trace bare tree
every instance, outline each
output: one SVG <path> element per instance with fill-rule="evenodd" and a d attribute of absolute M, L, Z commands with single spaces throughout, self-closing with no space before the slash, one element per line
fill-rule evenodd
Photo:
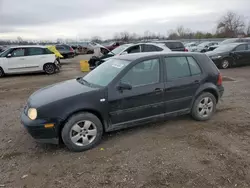
<path fill-rule="evenodd" d="M 237 37 L 238 34 L 242 34 L 244 31 L 245 25 L 243 17 L 235 13 L 235 12 L 230 11 L 226 13 L 226 15 L 221 18 L 218 23 L 217 28 L 217 33 L 224 34 L 226 38 L 227 37 Z"/>

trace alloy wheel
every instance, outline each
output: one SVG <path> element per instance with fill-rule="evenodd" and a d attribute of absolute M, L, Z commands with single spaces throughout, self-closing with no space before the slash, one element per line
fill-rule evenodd
<path fill-rule="evenodd" d="M 198 105 L 198 112 L 201 117 L 208 117 L 213 111 L 214 105 L 213 100 L 209 97 L 204 97 L 206 98 L 202 98 L 202 99 Z"/>
<path fill-rule="evenodd" d="M 229 67 L 229 61 L 227 60 L 223 60 L 222 64 L 222 68 L 225 69 Z"/>
<path fill-rule="evenodd" d="M 55 66 L 52 64 L 48 64 L 44 66 L 46 67 L 44 69 L 47 74 L 53 74 L 55 71 Z"/>
<path fill-rule="evenodd" d="M 97 135 L 97 128 L 95 124 L 92 122 L 87 120 L 85 121 L 81 121 L 73 125 L 70 132 L 70 138 L 73 143 L 78 146 L 85 146 L 93 142 L 95 139 Z"/>

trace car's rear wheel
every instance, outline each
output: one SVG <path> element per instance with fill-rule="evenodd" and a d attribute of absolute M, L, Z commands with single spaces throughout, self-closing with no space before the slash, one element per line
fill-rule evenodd
<path fill-rule="evenodd" d="M 51 63 L 48 63 L 44 65 L 44 70 L 46 74 L 54 74 L 56 72 L 56 68 L 55 64 Z"/>
<path fill-rule="evenodd" d="M 206 92 L 203 93 L 197 97 L 193 105 L 191 113 L 192 117 L 196 120 L 201 121 L 209 120 L 214 113 L 215 113 L 216 109 L 216 99 L 214 95 L 210 93 Z"/>
<path fill-rule="evenodd" d="M 0 77 L 3 77 L 5 74 L 2 68 L 0 66 Z"/>
<path fill-rule="evenodd" d="M 98 144 L 101 140 L 103 132 L 103 126 L 99 118 L 94 115 L 90 113 L 81 113 L 74 115 L 67 121 L 62 130 L 61 136 L 64 143 L 70 151 L 79 152 L 87 150 L 92 148 Z"/>
<path fill-rule="evenodd" d="M 229 59 L 223 59 L 221 63 L 220 68 L 225 69 L 229 68 L 231 65 Z"/>

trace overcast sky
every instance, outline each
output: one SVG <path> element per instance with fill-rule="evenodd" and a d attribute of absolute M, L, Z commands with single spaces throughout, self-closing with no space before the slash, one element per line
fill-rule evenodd
<path fill-rule="evenodd" d="M 90 38 L 97 35 L 105 39 L 113 36 L 117 32 L 127 31 L 133 33 L 143 34 L 147 30 L 152 32 L 159 33 L 166 35 L 168 30 L 173 29 L 180 25 L 195 30 L 214 32 L 216 27 L 216 23 L 220 17 L 222 15 L 229 10 L 234 11 L 242 15 L 247 19 L 250 19 L 250 0 L 0 0 L 0 38 L 11 38 L 16 39 L 18 35 L 25 39 L 34 39 L 81 38 Z"/>

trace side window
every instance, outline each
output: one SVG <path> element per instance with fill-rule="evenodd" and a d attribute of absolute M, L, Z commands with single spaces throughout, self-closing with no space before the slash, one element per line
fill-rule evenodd
<path fill-rule="evenodd" d="M 138 45 L 131 47 L 126 50 L 128 53 L 139 53 L 140 51 L 140 46 Z"/>
<path fill-rule="evenodd" d="M 25 48 L 16 48 L 18 49 L 14 49 L 11 54 L 12 57 L 21 57 L 25 55 Z"/>
<path fill-rule="evenodd" d="M 192 75 L 200 75 L 202 72 L 199 66 L 196 61 L 193 57 L 187 57 L 189 63 L 190 69 Z"/>
<path fill-rule="evenodd" d="M 44 54 L 55 54 L 47 48 L 44 48 Z"/>
<path fill-rule="evenodd" d="M 248 50 L 250 50 L 250 44 L 248 44 Z"/>
<path fill-rule="evenodd" d="M 64 47 L 62 46 L 56 46 L 56 49 L 59 50 L 64 50 Z"/>
<path fill-rule="evenodd" d="M 157 51 L 155 47 L 155 46 L 147 44 L 143 45 L 143 52 L 152 52 Z"/>
<path fill-rule="evenodd" d="M 165 57 L 166 68 L 167 78 L 168 82 L 169 80 L 173 80 L 186 77 L 191 76 L 191 75 L 187 59 L 186 57 L 167 57 L 166 59 Z"/>
<path fill-rule="evenodd" d="M 42 48 L 28 48 L 28 55 L 30 56 L 39 55 L 43 55 L 44 53 L 44 49 Z"/>
<path fill-rule="evenodd" d="M 133 87 L 143 86 L 144 85 L 148 85 L 152 84 L 159 83 L 160 79 L 160 64 L 159 59 L 151 59 L 153 60 L 148 60 L 141 62 L 137 64 L 129 70 L 126 74 L 121 80 L 121 82 L 129 84 Z"/>
<path fill-rule="evenodd" d="M 157 46 L 154 46 L 157 52 L 158 51 L 163 51 L 163 49 Z"/>
<path fill-rule="evenodd" d="M 242 51 L 246 50 L 246 46 L 247 45 L 243 44 L 238 46 L 235 48 L 235 51 Z"/>

